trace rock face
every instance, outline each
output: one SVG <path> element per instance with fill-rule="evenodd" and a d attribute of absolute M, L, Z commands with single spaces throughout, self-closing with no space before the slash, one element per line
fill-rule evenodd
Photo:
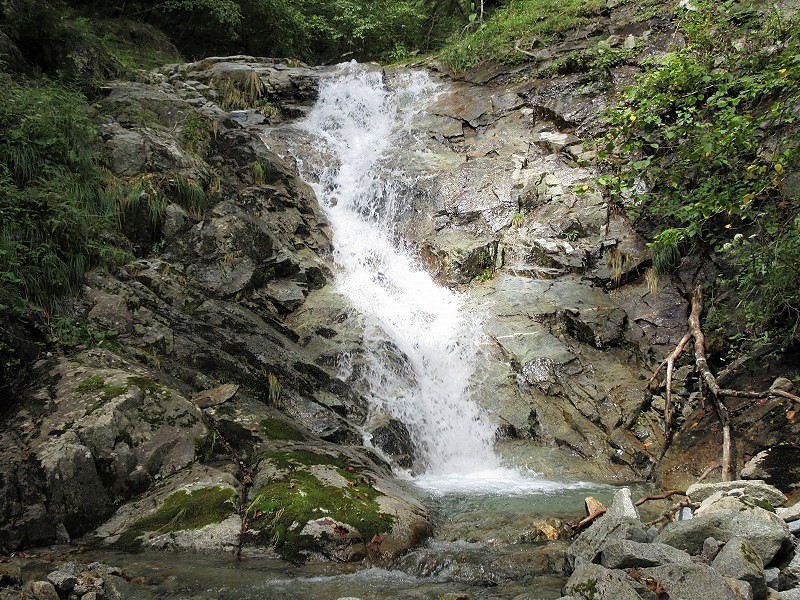
<path fill-rule="evenodd" d="M 679 598 L 733 600 L 739 598 L 759 599 L 792 596 L 796 591 L 792 564 L 797 562 L 797 539 L 790 534 L 784 522 L 773 513 L 757 507 L 751 508 L 745 498 L 729 497 L 739 504 L 737 510 L 715 504 L 708 505 L 705 515 L 669 523 L 650 540 L 643 532 L 643 526 L 636 516 L 628 515 L 635 508 L 623 494 L 618 494 L 610 510 L 574 540 L 567 552 L 566 571 L 570 576 L 563 590 L 565 597 L 592 599 L 633 598 Z M 740 480 L 720 486 L 730 490 L 745 489 L 749 482 Z M 760 484 L 761 492 L 778 492 L 773 488 Z M 629 531 L 640 532 L 641 541 L 633 539 Z M 708 491 L 700 489 L 698 497 Z"/>
<path fill-rule="evenodd" d="M 313 363 L 298 343 L 301 337 L 283 321 L 330 278 L 330 230 L 312 191 L 262 140 L 264 115 L 228 112 L 229 102 L 281 102 L 284 113 L 299 114 L 312 100 L 319 71 L 240 58 L 169 67 L 145 83 L 115 82 L 99 107 L 107 116 L 104 133 L 112 170 L 140 188 L 123 225 L 138 259 L 113 272 L 92 271 L 76 312 L 85 316 L 92 330 L 114 339 L 108 347 L 49 357 L 34 364 L 34 379 L 4 420 L 0 444 L 0 551 L 82 537 L 118 548 L 176 549 L 195 552 L 273 554 L 296 560 L 388 560 L 428 536 L 427 511 L 393 483 L 388 466 L 360 444 L 367 403 L 359 391 L 340 380 L 329 365 Z M 223 92 L 244 94 L 244 77 L 258 80 L 256 97 L 222 99 Z"/>
<path fill-rule="evenodd" d="M 31 381 L 0 426 L 0 552 L 83 536 L 119 546 L 278 555 L 297 560 L 389 560 L 428 535 L 426 510 L 393 483 L 389 464 L 414 469 L 416 448 L 404 424 L 369 406 L 364 322 L 333 285 L 333 234 L 310 186 L 300 180 L 277 125 L 308 113 L 323 69 L 249 57 L 213 57 L 195 63 L 168 66 L 131 82 L 113 82 L 97 104 L 110 170 L 128 184 L 121 230 L 135 259 L 116 269 L 91 271 L 73 313 L 88 322 L 87 338 L 106 340 L 104 350 L 78 348 L 68 356 L 48 356 L 34 365 Z M 545 473 L 614 482 L 644 478 L 656 467 L 664 407 L 649 401 L 644 389 L 650 363 L 683 334 L 686 304 L 676 284 L 650 291 L 643 278 L 650 252 L 628 222 L 594 190 L 587 149 L 603 99 L 598 83 L 580 74 L 550 79 L 453 81 L 436 72 L 442 89 L 412 124 L 415 146 L 393 148 L 386 160 L 387 174 L 402 166 L 410 203 L 399 211 L 396 227 L 438 281 L 463 292 L 468 311 L 480 316 L 485 338 L 471 390 L 498 428 L 498 450 L 507 460 Z M 646 537 L 634 511 L 611 518 L 576 546 L 576 555 L 603 561 L 603 547 L 614 541 L 605 561 L 620 566 Z M 386 355 L 400 364 L 407 362 L 401 351 L 387 344 Z M 623 68 L 614 76 L 619 84 L 631 77 Z M 667 560 L 662 547 L 649 562 Z M 382 454 L 363 447 L 365 436 Z"/>

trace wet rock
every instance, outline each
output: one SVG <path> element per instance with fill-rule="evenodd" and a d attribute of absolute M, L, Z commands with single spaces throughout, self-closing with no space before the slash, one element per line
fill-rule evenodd
<path fill-rule="evenodd" d="M 408 429 L 402 422 L 396 419 L 390 418 L 371 429 L 371 440 L 372 444 L 387 454 L 398 466 L 409 469 L 413 466 L 415 451 Z"/>
<path fill-rule="evenodd" d="M 114 575 L 108 575 L 105 579 L 103 590 L 106 600 L 154 600 L 156 596 L 142 587 L 127 581 L 121 577 Z"/>
<path fill-rule="evenodd" d="M 428 536 L 430 527 L 425 509 L 420 504 L 392 483 L 386 471 L 354 449 L 342 454 L 335 446 L 323 443 L 306 448 L 294 444 L 291 449 L 266 451 L 260 454 L 251 494 L 252 501 L 248 531 L 242 538 L 246 554 L 260 547 L 271 546 L 283 557 L 293 561 L 322 560 L 359 561 L 367 555 L 378 564 L 386 564 Z"/>

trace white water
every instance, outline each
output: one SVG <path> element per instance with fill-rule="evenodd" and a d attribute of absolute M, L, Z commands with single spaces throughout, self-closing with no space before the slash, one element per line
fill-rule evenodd
<path fill-rule="evenodd" d="M 458 492 L 487 493 L 526 493 L 555 490 L 564 486 L 503 468 L 492 448 L 496 429 L 482 409 L 470 397 L 470 383 L 481 333 L 480 321 L 465 312 L 459 295 L 435 283 L 392 228 L 397 218 L 407 207 L 409 175 L 388 170 L 385 159 L 393 147 L 414 145 L 410 132 L 411 119 L 437 96 L 437 86 L 423 71 L 396 75 L 387 88 L 382 72 L 353 63 L 339 66 L 339 73 L 321 82 L 317 103 L 307 118 L 296 126 L 311 135 L 315 160 L 307 159 L 309 146 L 297 149 L 302 175 L 312 184 L 330 220 L 334 234 L 335 260 L 339 268 L 335 286 L 364 317 L 367 333 L 365 340 L 371 361 L 370 386 L 375 411 L 384 409 L 409 427 L 421 464 L 414 482 L 436 493 Z M 325 165 L 317 164 L 320 155 L 328 160 Z M 397 349 L 406 360 L 397 361 Z M 387 336 L 392 347 L 387 350 Z"/>

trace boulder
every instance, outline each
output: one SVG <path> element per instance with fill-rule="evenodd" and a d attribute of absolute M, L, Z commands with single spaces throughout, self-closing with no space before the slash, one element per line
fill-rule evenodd
<path fill-rule="evenodd" d="M 630 492 L 626 487 L 615 494 L 614 501 L 606 514 L 601 517 L 575 539 L 568 549 L 565 558 L 565 571 L 570 574 L 579 565 L 584 562 L 593 563 L 599 562 L 603 552 L 609 544 L 623 540 L 630 540 L 643 543 L 647 541 L 647 534 L 630 499 Z"/>
<path fill-rule="evenodd" d="M 692 558 L 688 553 L 668 545 L 659 543 L 642 543 L 631 540 L 619 539 L 610 541 L 603 547 L 600 557 L 600 564 L 609 569 L 625 569 L 633 567 L 643 567 L 658 566 L 673 563 L 692 563 Z"/>
<path fill-rule="evenodd" d="M 746 539 L 735 537 L 728 541 L 714 559 L 711 565 L 717 572 L 726 577 L 742 580 L 748 583 L 751 589 L 754 600 L 760 600 L 766 596 L 766 587 L 763 561 Z"/>
<path fill-rule="evenodd" d="M 775 446 L 762 451 L 757 454 L 747 462 L 741 472 L 742 479 L 751 480 L 762 480 L 786 493 L 796 491 L 800 486 L 800 447 L 786 444 Z"/>
<path fill-rule="evenodd" d="M 767 503 L 772 507 L 782 506 L 786 501 L 786 496 L 778 489 L 762 480 L 737 480 L 717 483 L 698 483 L 689 487 L 686 492 L 693 502 L 701 502 L 717 492 L 722 492 L 726 495 L 734 496 L 754 505 Z"/>
<path fill-rule="evenodd" d="M 629 577 L 624 571 L 616 571 L 610 570 L 600 565 L 582 562 L 575 569 L 569 578 L 563 589 L 563 594 L 568 594 L 575 598 L 580 598 L 588 600 L 638 600 L 642 597 L 637 593 L 636 582 Z"/>
<path fill-rule="evenodd" d="M 723 576 L 711 567 L 701 564 L 679 563 L 641 569 L 639 573 L 643 579 L 651 578 L 667 593 L 669 598 L 699 600 L 738 600 L 736 594 Z"/>
<path fill-rule="evenodd" d="M 726 542 L 735 537 L 747 538 L 765 566 L 769 564 L 789 536 L 788 526 L 775 514 L 758 507 L 738 512 L 722 510 L 690 519 L 668 523 L 656 536 L 653 541 L 670 545 L 683 550 L 693 555 L 699 555 L 702 551 L 705 540 L 710 537 Z"/>

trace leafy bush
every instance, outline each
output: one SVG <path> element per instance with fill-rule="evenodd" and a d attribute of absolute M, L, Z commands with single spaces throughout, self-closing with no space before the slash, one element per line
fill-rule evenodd
<path fill-rule="evenodd" d="M 800 209 L 797 193 L 783 187 L 786 175 L 799 168 L 800 151 L 796 109 L 800 98 L 800 21 L 797 16 L 778 12 L 773 6 L 755 2 L 696 2 L 695 10 L 684 13 L 681 25 L 688 42 L 684 49 L 670 53 L 644 66 L 644 73 L 608 114 L 609 129 L 599 156 L 606 174 L 597 180 L 611 198 L 621 203 L 632 216 L 655 233 L 651 245 L 654 268 L 663 274 L 677 267 L 685 253 L 725 252 L 741 274 L 736 278 L 749 325 L 760 331 L 796 332 L 799 293 L 791 288 L 797 277 L 789 278 L 791 267 L 785 263 L 797 253 L 797 215 Z"/>

